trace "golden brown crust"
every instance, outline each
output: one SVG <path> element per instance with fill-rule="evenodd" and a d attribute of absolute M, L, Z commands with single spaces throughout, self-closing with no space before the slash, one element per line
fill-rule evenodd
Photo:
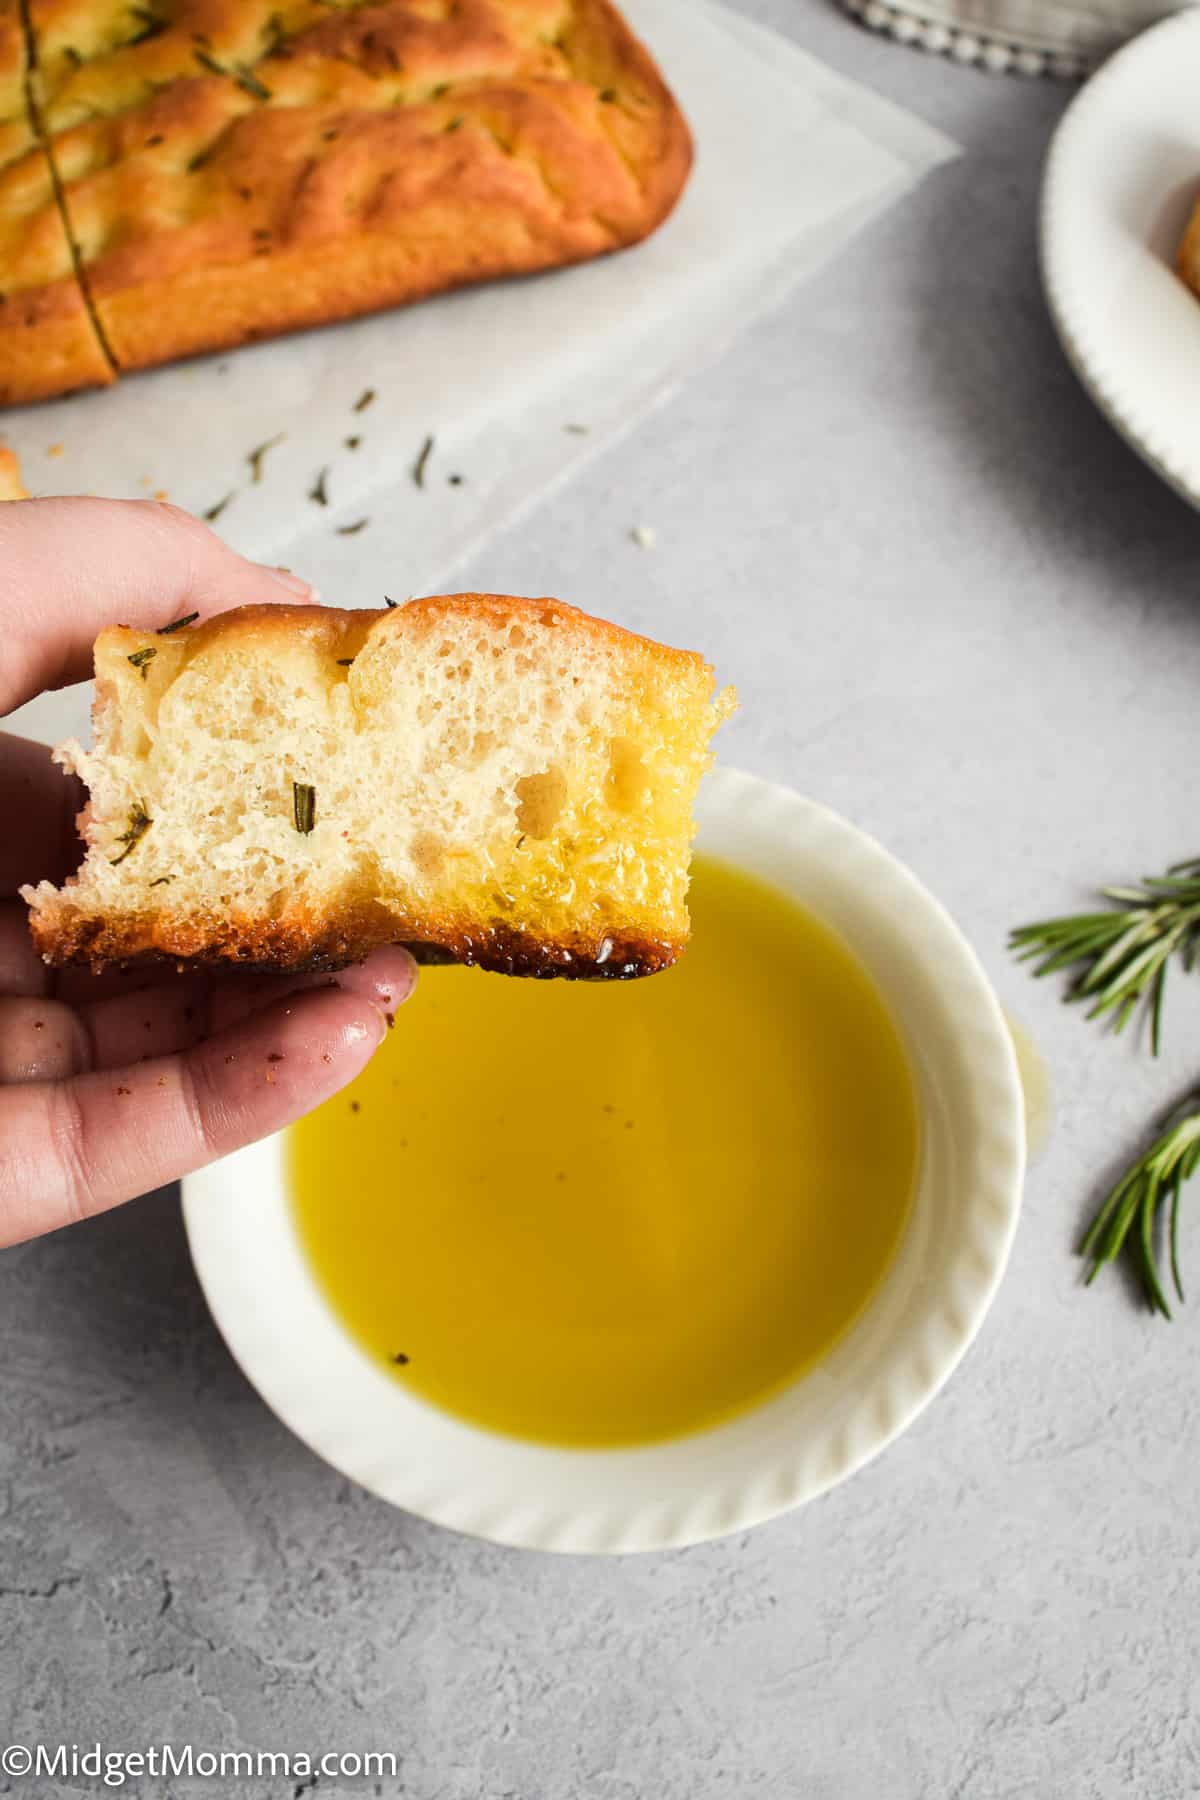
<path fill-rule="evenodd" d="M 0 0 L 0 405 L 24 403 L 113 379 L 79 284 L 47 154 L 38 144 L 26 89 L 26 53 L 24 33 L 15 0 Z"/>
<path fill-rule="evenodd" d="M 119 0 L 31 0 L 40 114 L 61 181 L 69 226 L 96 317 L 119 368 L 133 369 L 418 299 L 449 287 L 566 264 L 635 243 L 660 224 L 682 190 L 692 158 L 687 126 L 646 51 L 607 0 L 467 0 L 435 13 L 411 0 L 356 6 L 294 0 L 283 25 L 270 0 L 154 0 L 163 29 L 140 26 Z"/>
<path fill-rule="evenodd" d="M 80 288 L 73 277 L 40 290 L 8 292 L 0 301 L 0 406 L 24 404 L 61 395 L 82 388 L 110 385 L 114 376 L 92 322 Z"/>
<path fill-rule="evenodd" d="M 26 47 L 25 34 L 17 0 L 0 0 L 0 167 L 21 154 L 35 141 L 25 90 L 26 67 Z"/>
<path fill-rule="evenodd" d="M 640 649 L 651 653 L 657 662 L 681 672 L 708 666 L 698 653 L 670 647 L 549 596 L 530 597 L 466 591 L 461 593 L 410 598 L 403 607 L 350 609 L 288 603 L 247 605 L 186 627 L 186 641 L 198 648 L 215 640 L 234 642 L 241 638 L 286 642 L 303 633 L 324 653 L 358 649 L 374 624 L 403 611 L 407 628 L 427 622 L 433 629 L 439 620 L 449 618 L 485 619 L 500 625 L 527 618 L 535 626 L 561 626 L 614 650 Z M 126 632 L 126 627 L 110 627 L 109 631 Z"/>
<path fill-rule="evenodd" d="M 216 967 L 232 965 L 279 972 L 333 970 L 363 959 L 373 949 L 399 943 L 411 949 L 420 961 L 454 961 L 505 974 L 532 978 L 629 979 L 652 974 L 674 963 L 685 946 L 680 942 L 623 935 L 594 941 L 523 934 L 499 925 L 481 929 L 478 919 L 445 914 L 413 914 L 403 917 L 382 907 L 336 918 L 293 914 L 269 920 L 165 912 L 143 919 L 106 921 L 67 906 L 56 912 L 53 928 L 34 912 L 30 929 L 37 952 L 51 965 L 89 964 L 98 969 L 113 965 L 182 962 Z"/>

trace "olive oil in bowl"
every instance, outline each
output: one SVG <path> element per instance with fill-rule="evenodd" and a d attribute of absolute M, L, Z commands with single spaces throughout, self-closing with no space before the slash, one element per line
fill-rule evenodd
<path fill-rule="evenodd" d="M 691 893 L 692 945 L 676 968 L 635 984 L 522 983 L 463 968 L 429 968 L 384 1047 L 358 1081 L 293 1129 L 288 1150 L 293 1212 L 309 1262 L 334 1312 L 372 1358 L 425 1400 L 489 1430 L 569 1447 L 632 1446 L 703 1429 L 756 1405 L 813 1367 L 868 1304 L 902 1236 L 915 1182 L 919 1135 L 913 1083 L 896 1030 L 869 978 L 838 938 L 781 892 L 729 865 L 697 856 Z"/>

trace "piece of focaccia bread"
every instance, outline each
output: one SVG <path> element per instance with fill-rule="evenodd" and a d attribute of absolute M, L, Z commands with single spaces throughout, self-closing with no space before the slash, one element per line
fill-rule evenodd
<path fill-rule="evenodd" d="M 0 405 L 46 397 L 76 387 L 108 384 L 113 376 L 79 284 L 47 154 L 37 141 L 28 100 L 26 42 L 17 0 L 0 0 Z"/>
<path fill-rule="evenodd" d="M 712 669 L 699 655 L 666 648 L 550 599 L 468 594 L 427 598 L 384 612 L 284 606 L 249 607 L 161 634 L 111 627 L 96 642 L 95 750 L 66 745 L 57 755 L 89 785 L 91 802 L 81 821 L 89 851 L 78 875 L 60 891 L 45 883 L 26 891 L 35 943 L 48 961 L 103 964 L 150 956 L 295 968 L 339 965 L 388 942 L 431 947 L 454 959 L 513 974 L 630 977 L 667 967 L 686 945 L 691 806 L 714 729 L 735 703 L 731 692 L 715 697 Z"/>
<path fill-rule="evenodd" d="M 36 60 L 32 85 L 38 122 L 48 144 L 88 300 L 118 372 L 411 301 L 456 285 L 565 264 L 629 245 L 649 234 L 671 208 L 686 179 L 691 153 L 687 127 L 650 57 L 606 0 L 143 0 L 28 0 Z"/>

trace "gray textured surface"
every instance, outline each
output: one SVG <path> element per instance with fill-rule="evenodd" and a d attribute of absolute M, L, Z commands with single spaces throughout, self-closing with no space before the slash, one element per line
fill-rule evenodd
<path fill-rule="evenodd" d="M 819 1504 L 734 1542 L 626 1562 L 546 1559 L 478 1546 L 389 1511 L 323 1467 L 273 1419 L 231 1364 L 198 1298 L 174 1206 L 159 1196 L 0 1260 L 0 1740 L 395 1749 L 414 1800 L 696 1800 L 757 1794 L 809 1800 L 1014 1800 L 1014 1796 L 1179 1798 L 1199 1789 L 1193 1647 L 1200 1590 L 1199 1307 L 1170 1329 L 1147 1319 L 1116 1277 L 1083 1295 L 1070 1243 L 1096 1183 L 1200 1061 L 1200 1022 L 1192 995 L 1175 994 L 1160 1066 L 1099 1035 L 1006 962 L 1003 935 L 1015 920 L 1079 900 L 1093 881 L 1149 870 L 1197 846 L 1193 782 L 1200 523 L 1124 450 L 1073 383 L 1053 342 L 1035 282 L 1033 206 L 1040 158 L 1067 91 L 962 71 L 875 40 L 811 0 L 758 0 L 753 12 L 950 131 L 968 151 L 585 477 L 463 573 L 493 588 L 553 592 L 710 651 L 743 696 L 724 756 L 811 792 L 883 837 L 953 908 L 1054 1071 L 1055 1135 L 1032 1175 L 1012 1268 L 983 1336 L 944 1395 L 885 1457 Z M 11 1783 L 13 1792 L 87 1791 L 90 1784 Z M 659 533 L 652 554 L 627 540 L 639 520 Z M 1184 1234 L 1200 1282 L 1200 1225 Z"/>

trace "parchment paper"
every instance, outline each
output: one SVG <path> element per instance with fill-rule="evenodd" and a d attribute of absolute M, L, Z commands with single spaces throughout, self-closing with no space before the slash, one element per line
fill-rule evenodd
<path fill-rule="evenodd" d="M 32 492 L 162 493 L 199 514 L 233 493 L 215 525 L 240 551 L 303 571 L 331 604 L 372 605 L 443 587 L 455 563 L 478 551 L 489 535 L 613 440 L 927 171 L 956 152 L 946 137 L 814 61 L 778 36 L 704 0 L 627 0 L 625 11 L 655 53 L 691 123 L 698 153 L 691 181 L 672 219 L 642 247 L 588 265 L 441 297 L 403 310 L 130 378 L 115 388 L 5 415 L 0 430 L 21 455 Z M 80 698 L 39 700 L 13 723 L 48 739 L 87 728 Z M 276 436 L 254 483 L 247 453 Z M 328 506 L 308 499 L 323 469 Z M 420 487 L 413 471 L 430 436 Z M 370 389 L 376 398 L 360 413 L 354 403 Z M 337 529 L 368 522 L 350 536 Z"/>

